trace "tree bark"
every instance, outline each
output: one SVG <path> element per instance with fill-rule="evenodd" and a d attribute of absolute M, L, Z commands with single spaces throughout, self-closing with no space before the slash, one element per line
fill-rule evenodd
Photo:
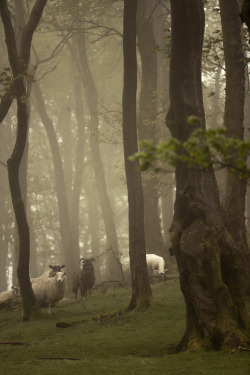
<path fill-rule="evenodd" d="M 92 256 L 96 259 L 95 266 L 95 272 L 96 282 L 98 285 L 101 281 L 101 266 L 103 263 L 103 258 L 97 258 L 99 254 L 99 227 L 100 225 L 98 205 L 98 194 L 97 189 L 95 185 L 95 180 L 94 176 L 88 176 L 88 178 L 86 179 L 83 187 L 86 195 L 87 206 L 88 220 L 88 225 L 90 240 L 90 247 L 92 252 Z M 89 245 L 86 245 L 86 251 L 89 247 Z M 109 270 L 109 265 L 106 266 L 107 270 Z M 87 256 L 86 252 L 83 256 Z M 104 261 L 105 262 L 106 258 Z M 109 275 L 104 275 L 107 276 Z"/>
<path fill-rule="evenodd" d="M 98 102 L 97 100 L 98 96 L 95 84 L 86 53 L 85 36 L 83 32 L 76 37 L 79 53 L 79 58 L 81 66 L 81 72 L 83 75 L 83 87 L 86 93 L 86 99 L 90 114 L 89 128 L 90 130 L 90 149 L 97 188 L 101 210 L 103 218 L 106 234 L 106 238 L 107 246 L 111 246 L 117 258 L 120 259 L 119 248 L 113 212 L 109 196 L 108 197 L 107 186 L 100 151 L 98 140 L 99 125 L 98 112 Z M 112 254 L 109 257 L 109 275 L 111 279 L 117 279 L 121 278 L 121 272 Z"/>
<path fill-rule="evenodd" d="M 30 320 L 32 314 L 36 307 L 35 297 L 32 289 L 29 277 L 29 269 L 30 247 L 29 228 L 26 215 L 24 202 L 22 197 L 19 178 L 19 169 L 24 152 L 27 138 L 29 114 L 27 105 L 28 95 L 25 79 L 30 58 L 30 52 L 32 37 L 40 19 L 47 0 L 37 0 L 32 9 L 29 18 L 22 31 L 22 39 L 20 53 L 18 53 L 14 32 L 6 0 L 0 1 L 0 10 L 5 32 L 6 43 L 10 65 L 14 79 L 13 84 L 17 102 L 17 132 L 16 141 L 12 155 L 7 162 L 9 182 L 13 206 L 17 224 L 19 239 L 19 258 L 17 270 L 17 274 L 22 298 L 23 310 L 23 320 L 26 321 Z"/>
<path fill-rule="evenodd" d="M 54 166 L 55 180 L 55 188 L 57 197 L 59 216 L 61 238 L 64 258 L 65 263 L 67 267 L 67 274 L 72 275 L 75 270 L 76 265 L 74 257 L 74 249 L 72 249 L 71 232 L 70 222 L 69 215 L 68 202 L 64 177 L 64 173 L 62 160 L 53 123 L 53 122 L 48 115 L 45 107 L 41 91 L 37 83 L 33 87 L 33 92 L 35 96 L 37 104 L 37 108 L 47 134 L 51 149 Z M 71 290 L 71 277 L 68 277 L 68 290 Z"/>
<path fill-rule="evenodd" d="M 75 250 L 76 258 L 80 259 L 83 255 L 80 256 L 79 239 L 79 226 L 80 204 L 80 198 L 83 187 L 84 150 L 86 145 L 86 140 L 87 136 L 85 130 L 85 120 L 83 114 L 83 108 L 84 102 L 83 97 L 81 80 L 79 80 L 80 65 L 77 52 L 77 47 L 75 48 L 69 43 L 67 44 L 71 54 L 73 64 L 75 107 L 75 115 L 77 123 L 77 137 L 75 160 L 75 166 L 73 176 L 73 185 L 72 187 L 70 215 L 72 238 L 72 245 Z"/>
<path fill-rule="evenodd" d="M 239 249 L 223 225 L 220 215 L 218 192 L 213 170 L 203 173 L 198 169 L 189 169 L 183 162 L 176 165 L 176 195 L 174 219 L 170 231 L 172 250 L 175 254 L 180 275 L 180 282 L 186 305 L 186 331 L 176 350 L 198 350 L 202 349 L 231 350 L 248 341 L 241 329 L 235 311 L 236 307 L 230 291 L 230 287 L 227 283 L 227 273 L 232 272 L 237 283 L 241 270 L 236 255 Z M 173 136 L 181 141 L 185 141 L 195 128 L 186 121 L 190 115 L 198 116 L 200 122 L 195 125 L 205 129 L 205 120 L 203 104 L 201 78 L 201 59 L 204 28 L 204 13 L 202 0 L 187 0 L 181 1 L 171 0 L 172 28 L 171 60 L 170 69 L 170 107 L 166 120 Z M 230 256 L 232 261 L 231 265 L 227 264 Z"/>
<path fill-rule="evenodd" d="M 83 173 L 84 161 L 84 152 L 86 140 L 86 136 L 85 132 L 84 127 L 85 126 L 83 116 L 79 115 L 82 111 L 83 101 L 81 85 L 75 74 L 74 80 L 75 98 L 76 109 L 77 131 L 77 140 L 75 160 L 75 170 L 74 174 L 71 201 L 71 214 L 72 242 L 73 247 L 79 259 L 80 259 L 79 236 L 79 217 L 80 199 L 82 188 Z"/>
<path fill-rule="evenodd" d="M 129 219 L 129 251 L 132 286 L 132 297 L 128 309 L 129 310 L 150 306 L 153 302 L 146 264 L 146 248 L 144 230 L 144 207 L 142 185 L 140 172 L 136 169 L 138 165 L 129 161 L 128 157 L 138 151 L 136 121 L 136 102 L 137 80 L 136 43 L 136 23 L 137 1 L 133 0 L 124 0 L 123 41 L 124 65 L 123 111 L 123 135 L 125 166 L 128 195 Z"/>
<path fill-rule="evenodd" d="M 153 12 L 155 4 L 150 0 L 141 0 L 138 5 L 137 20 L 137 28 L 138 48 L 140 53 L 142 74 L 141 83 L 141 88 L 139 100 L 139 110 L 137 123 L 138 125 L 138 135 L 139 141 L 146 139 L 152 139 L 158 142 L 159 136 L 159 126 L 156 125 L 156 114 L 157 106 L 156 101 L 157 79 L 157 59 L 155 47 L 155 42 L 153 28 Z M 157 187 L 159 176 L 149 171 L 143 174 L 142 178 L 143 184 L 144 206 L 144 216 L 145 234 L 147 253 L 154 253 L 165 258 L 166 254 L 161 227 L 161 223 L 159 215 L 159 193 Z"/>
<path fill-rule="evenodd" d="M 237 0 L 219 0 L 223 35 L 223 41 L 226 72 L 226 95 L 224 119 L 224 125 L 227 129 L 227 135 L 230 137 L 236 137 L 244 141 L 244 124 L 243 126 L 244 114 L 245 86 L 245 65 L 242 41 L 241 38 L 241 25 L 239 17 L 239 8 Z M 235 241 L 239 244 L 240 252 L 239 256 L 242 263 L 242 271 L 245 272 L 245 279 L 242 278 L 243 285 L 239 286 L 235 282 L 233 275 L 228 274 L 228 281 L 235 304 L 238 308 L 238 317 L 244 326 L 246 319 L 242 314 L 246 314 L 244 301 L 245 297 L 244 293 L 246 284 L 250 270 L 250 255 L 247 241 L 245 219 L 245 204 L 247 185 L 247 180 L 241 179 L 234 173 L 227 169 L 227 179 L 225 199 L 222 203 L 222 215 L 223 221 L 227 229 Z"/>

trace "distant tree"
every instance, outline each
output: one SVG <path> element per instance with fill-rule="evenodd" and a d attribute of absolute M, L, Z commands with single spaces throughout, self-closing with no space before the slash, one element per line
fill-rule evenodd
<path fill-rule="evenodd" d="M 111 246 L 117 258 L 119 258 L 119 248 L 115 223 L 111 202 L 108 194 L 106 181 L 103 164 L 100 151 L 99 142 L 99 126 L 98 103 L 98 92 L 90 66 L 86 46 L 86 34 L 83 32 L 76 35 L 76 44 L 78 48 L 78 52 L 81 69 L 79 73 L 82 77 L 82 82 L 85 93 L 87 105 L 89 109 L 90 115 L 89 125 L 90 137 L 89 142 L 90 146 L 90 150 L 97 189 L 99 200 L 101 210 L 105 228 L 107 242 L 107 246 Z M 113 279 L 120 279 L 121 273 L 114 258 L 111 253 L 109 256 L 109 276 Z"/>
<path fill-rule="evenodd" d="M 74 260 L 74 249 L 72 249 L 71 234 L 70 218 L 68 204 L 68 199 L 67 195 L 63 164 L 59 146 L 56 133 L 52 119 L 48 115 L 42 93 L 38 83 L 35 83 L 33 87 L 33 92 L 37 105 L 37 109 L 47 134 L 51 150 L 52 157 L 54 166 L 55 180 L 55 188 L 57 199 L 59 216 L 60 230 L 63 251 L 64 261 L 67 267 L 67 271 L 69 275 L 72 275 L 76 266 Z M 68 285 L 70 291 L 71 289 L 71 279 L 69 276 Z"/>
<path fill-rule="evenodd" d="M 26 216 L 24 202 L 21 193 L 19 178 L 19 170 L 26 143 L 28 127 L 28 120 L 29 116 L 27 103 L 28 97 L 27 83 L 29 78 L 28 71 L 30 56 L 31 43 L 34 32 L 39 22 L 46 4 L 48 0 L 37 0 L 34 5 L 30 13 L 28 20 L 24 26 L 22 32 L 22 39 L 19 53 L 16 43 L 15 35 L 7 2 L 6 0 L 0 1 L 0 11 L 5 33 L 6 43 L 10 65 L 12 73 L 12 87 L 11 92 L 7 93 L 5 97 L 10 96 L 9 101 L 15 97 L 17 102 L 17 134 L 15 146 L 12 154 L 10 158 L 7 162 L 10 188 L 13 206 L 17 223 L 19 239 L 19 258 L 17 272 L 22 298 L 23 310 L 23 321 L 29 321 L 32 313 L 36 307 L 36 301 L 32 289 L 29 276 L 29 268 L 30 246 L 29 228 Z"/>
<path fill-rule="evenodd" d="M 128 195 L 129 215 L 129 248 L 130 264 L 132 284 L 132 297 L 128 309 L 132 310 L 137 308 L 150 306 L 153 302 L 146 263 L 146 249 L 144 229 L 144 219 L 143 196 L 141 177 L 140 172 L 136 169 L 134 163 L 129 162 L 128 157 L 138 150 L 137 139 L 136 116 L 136 102 L 137 80 L 136 45 L 136 24 L 137 4 L 137 0 L 124 0 L 123 41 L 124 65 L 123 113 L 123 136 L 125 165 Z"/>

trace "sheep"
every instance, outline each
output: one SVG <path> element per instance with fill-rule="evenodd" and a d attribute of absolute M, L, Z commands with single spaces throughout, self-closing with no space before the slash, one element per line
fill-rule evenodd
<path fill-rule="evenodd" d="M 12 299 L 19 298 L 21 297 L 20 290 L 18 286 L 12 286 L 11 288 L 13 289 L 6 291 L 0 293 L 0 303 Z"/>
<path fill-rule="evenodd" d="M 80 261 L 83 265 L 83 267 L 79 270 L 75 271 L 72 277 L 72 289 L 76 299 L 77 299 L 78 288 L 79 289 L 80 288 L 81 297 L 86 297 L 88 292 L 91 293 L 91 290 L 95 282 L 95 276 L 93 263 L 95 260 L 95 258 L 86 259 L 81 257 Z"/>
<path fill-rule="evenodd" d="M 165 271 L 167 271 L 167 269 L 164 269 L 165 263 L 164 259 L 161 257 L 154 254 L 146 254 L 146 259 L 149 276 L 153 276 L 161 274 L 165 274 Z"/>
<path fill-rule="evenodd" d="M 64 265 L 53 265 L 55 266 L 49 265 L 49 268 L 51 268 L 51 270 L 45 271 L 41 276 L 40 274 L 39 278 L 43 278 L 54 277 L 56 273 L 62 271 L 62 269 L 66 266 Z"/>
<path fill-rule="evenodd" d="M 57 272 L 55 276 L 50 278 L 39 278 L 33 279 L 32 287 L 37 303 L 39 307 L 44 307 L 48 306 L 48 313 L 51 314 L 51 306 L 53 309 L 52 313 L 56 313 L 57 302 L 58 302 L 64 298 L 65 290 L 66 292 L 67 282 L 66 273 L 61 271 Z"/>

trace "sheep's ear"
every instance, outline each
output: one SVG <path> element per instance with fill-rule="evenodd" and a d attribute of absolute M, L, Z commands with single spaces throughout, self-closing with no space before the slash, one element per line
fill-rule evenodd
<path fill-rule="evenodd" d="M 60 266 L 60 268 L 62 269 L 66 266 L 64 265 Z"/>
<path fill-rule="evenodd" d="M 53 269 L 53 266 L 51 265 L 49 265 L 49 268 Z"/>
<path fill-rule="evenodd" d="M 87 260 L 85 258 L 81 258 L 79 262 L 80 263 L 81 262 L 83 263 Z"/>

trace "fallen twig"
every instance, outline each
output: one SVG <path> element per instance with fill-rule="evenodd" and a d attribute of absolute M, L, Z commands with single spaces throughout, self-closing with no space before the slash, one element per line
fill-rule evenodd
<path fill-rule="evenodd" d="M 75 361 L 77 360 L 81 360 L 80 358 L 76 358 L 64 357 L 41 357 L 43 358 L 39 358 L 39 360 L 71 360 Z"/>
<path fill-rule="evenodd" d="M 0 341 L 0 345 L 27 345 L 30 343 L 26 342 L 12 341 Z"/>

